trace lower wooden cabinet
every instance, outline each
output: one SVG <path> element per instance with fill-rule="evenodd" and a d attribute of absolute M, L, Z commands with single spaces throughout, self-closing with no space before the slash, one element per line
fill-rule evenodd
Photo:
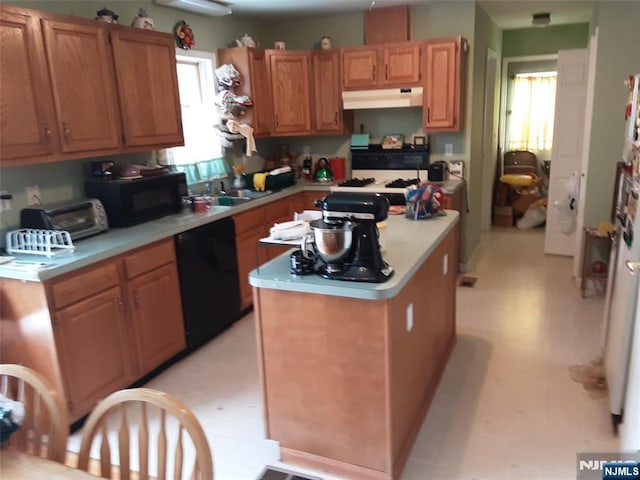
<path fill-rule="evenodd" d="M 66 388 L 65 393 L 70 416 L 76 418 L 91 410 L 96 402 L 113 392 L 130 384 L 134 381 L 130 351 L 127 346 L 129 337 L 125 321 L 122 291 L 118 285 L 55 312 L 53 318 L 54 334 L 58 343 L 58 356 Z"/>
<path fill-rule="evenodd" d="M 91 411 L 100 400 L 112 392 L 127 387 L 164 363 L 185 348 L 185 336 L 173 241 L 172 237 L 42 283 L 0 279 L 0 295 L 3 300 L 0 306 L 0 362 L 22 364 L 40 371 L 59 392 L 63 392 L 68 408 L 70 421 L 75 422 Z"/>
<path fill-rule="evenodd" d="M 185 348 L 185 336 L 179 289 L 179 284 L 175 264 L 167 264 L 137 277 L 127 282 L 127 289 L 131 306 L 132 325 L 138 356 L 138 362 L 141 374 L 146 374 Z"/>

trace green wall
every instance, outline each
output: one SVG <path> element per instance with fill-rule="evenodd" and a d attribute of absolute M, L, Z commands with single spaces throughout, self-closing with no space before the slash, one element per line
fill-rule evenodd
<path fill-rule="evenodd" d="M 612 205 L 615 163 L 621 160 L 624 135 L 624 111 L 627 100 L 627 88 L 623 83 L 629 74 L 640 73 L 640 54 L 638 48 L 640 44 L 640 29 L 638 25 L 640 17 L 640 2 L 622 1 L 600 2 L 597 13 L 598 31 L 598 46 L 596 66 L 595 92 L 586 195 L 585 216 L 585 225 L 596 225 L 600 222 L 609 220 Z"/>
<path fill-rule="evenodd" d="M 509 30 L 505 30 L 503 34 L 503 57 L 512 57 L 547 54 L 554 53 L 561 49 L 587 48 L 589 39 L 589 23 L 582 24 L 574 24 L 554 26 L 550 26 L 542 28 L 528 28 Z"/>

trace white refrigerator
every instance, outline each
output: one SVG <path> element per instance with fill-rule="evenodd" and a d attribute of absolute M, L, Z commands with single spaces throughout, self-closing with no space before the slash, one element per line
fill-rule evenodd
<path fill-rule="evenodd" d="M 640 213 L 638 209 L 638 199 L 640 192 L 640 120 L 639 95 L 640 73 L 629 77 L 627 81 L 629 88 L 629 97 L 625 112 L 625 135 L 622 161 L 618 166 L 618 171 L 612 216 L 615 226 L 615 238 L 611 250 L 609 279 L 605 304 L 604 363 L 610 398 L 610 409 L 613 426 L 616 433 L 620 426 L 622 449 L 640 450 L 640 324 L 637 320 L 639 313 L 640 281 Z"/>

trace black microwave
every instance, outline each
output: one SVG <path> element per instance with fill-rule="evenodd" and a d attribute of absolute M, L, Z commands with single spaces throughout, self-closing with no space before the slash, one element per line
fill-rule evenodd
<path fill-rule="evenodd" d="M 112 180 L 96 178 L 85 181 L 85 194 L 89 197 L 97 198 L 101 201 L 105 209 L 110 227 L 127 227 L 142 223 L 168 215 L 180 212 L 182 208 L 182 197 L 187 195 L 186 175 L 180 171 L 178 173 L 169 173 L 137 179 L 116 179 Z"/>

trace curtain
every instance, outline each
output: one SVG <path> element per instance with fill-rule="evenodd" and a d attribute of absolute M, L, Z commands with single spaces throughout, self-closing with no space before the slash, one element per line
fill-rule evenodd
<path fill-rule="evenodd" d="M 557 72 L 540 72 L 541 73 L 518 74 L 513 81 L 513 89 L 508 129 L 507 150 L 529 150 L 541 158 L 550 158 L 553 137 L 555 101 L 557 78 Z"/>

